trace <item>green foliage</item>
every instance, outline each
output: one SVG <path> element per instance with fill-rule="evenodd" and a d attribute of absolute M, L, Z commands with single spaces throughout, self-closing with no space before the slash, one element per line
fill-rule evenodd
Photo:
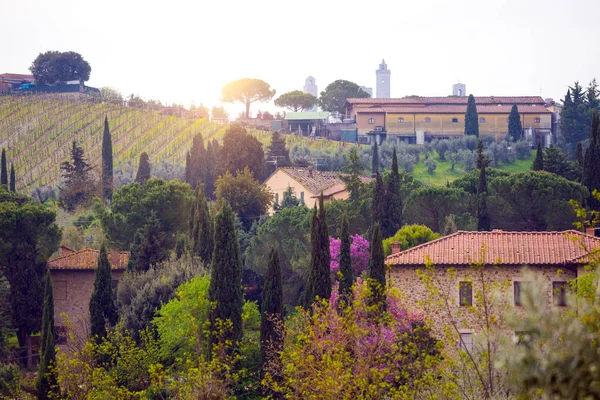
<path fill-rule="evenodd" d="M 140 184 L 144 184 L 148 180 L 151 178 L 151 166 L 149 160 L 148 154 L 146 152 L 142 152 L 139 159 L 139 163 L 135 181 Z"/>
<path fill-rule="evenodd" d="M 575 82 L 573 86 L 569 88 L 563 101 L 563 108 L 561 109 L 560 124 L 560 128 L 565 140 L 565 146 L 570 156 L 572 156 L 577 142 L 585 140 L 590 130 L 592 115 L 593 110 L 597 109 L 598 105 L 598 92 L 596 86 L 595 80 L 590 83 L 586 96 L 586 92 L 578 82 Z"/>
<path fill-rule="evenodd" d="M 109 128 L 108 119 L 109 118 L 105 117 L 104 124 L 104 131 L 102 145 L 102 180 L 103 198 L 109 200 L 112 198 L 113 186 L 113 163 L 112 140 Z"/>
<path fill-rule="evenodd" d="M 102 216 L 102 226 L 111 244 L 117 248 L 126 249 L 131 245 L 137 231 L 146 224 L 152 212 L 155 212 L 165 236 L 165 249 L 171 249 L 175 246 L 177 234 L 187 232 L 189 228 L 189 216 L 194 194 L 188 185 L 179 181 L 164 181 L 156 177 L 147 181 L 142 185 L 134 183 L 122 187 L 114 192 L 110 210 Z"/>
<path fill-rule="evenodd" d="M 317 105 L 318 99 L 314 96 L 310 94 L 297 90 L 280 95 L 274 102 L 276 106 L 289 109 L 291 111 L 296 112 L 307 111 Z"/>
<path fill-rule="evenodd" d="M 460 189 L 455 188 L 435 187 L 423 187 L 412 192 L 407 201 L 405 207 L 405 213 L 406 221 L 410 223 L 426 225 L 435 232 L 441 232 L 444 219 L 451 214 L 459 215 L 467 211 L 467 203 L 468 197 L 467 193 Z"/>
<path fill-rule="evenodd" d="M 597 112 L 593 112 L 590 133 L 589 145 L 584 158 L 583 163 L 582 184 L 587 187 L 590 194 L 588 199 L 589 207 L 595 210 L 600 210 L 600 201 L 593 196 L 591 196 L 594 190 L 600 190 L 600 118 Z"/>
<path fill-rule="evenodd" d="M 254 102 L 269 102 L 275 94 L 275 90 L 271 90 L 269 84 L 259 79 L 243 78 L 229 83 L 222 88 L 223 102 L 242 102 L 245 106 L 245 117 L 249 118 L 250 105 Z"/>
<path fill-rule="evenodd" d="M 371 208 L 371 212 L 372 224 L 382 224 L 386 217 L 385 213 L 386 207 L 385 190 L 381 176 L 377 170 L 375 173 L 375 187 L 373 192 L 373 196 Z"/>
<path fill-rule="evenodd" d="M 405 250 L 412 247 L 437 239 L 441 236 L 437 233 L 434 233 L 428 226 L 414 224 L 412 225 L 406 225 L 397 231 L 393 236 L 383 240 L 384 255 L 387 256 L 391 254 L 391 242 L 399 242 L 401 250 Z"/>
<path fill-rule="evenodd" d="M 9 364 L 7 365 L 0 365 L 0 395 L 4 398 L 9 398 L 16 399 L 21 398 L 22 394 L 20 385 L 22 380 L 21 369 L 18 365 L 14 364 Z"/>
<path fill-rule="evenodd" d="M 316 204 L 313 213 L 311 228 L 311 258 L 310 269 L 305 291 L 304 296 L 304 307 L 308 310 L 316 300 L 328 300 L 331 294 L 331 289 L 332 285 L 330 271 L 331 256 L 330 255 L 330 241 L 326 218 L 326 211 L 324 205 L 323 193 L 319 199 L 319 209 L 317 213 Z"/>
<path fill-rule="evenodd" d="M 283 199 L 280 206 L 280 209 L 295 207 L 301 205 L 301 200 L 300 200 L 296 197 L 294 189 L 290 186 L 288 186 L 288 188 L 284 191 L 283 195 Z M 304 205 L 304 203 L 302 200 L 302 205 Z"/>
<path fill-rule="evenodd" d="M 325 111 L 338 113 L 345 116 L 345 103 L 348 98 L 367 98 L 371 96 L 356 84 L 352 82 L 344 80 L 336 80 L 328 85 L 320 94 L 319 103 L 320 108 Z"/>
<path fill-rule="evenodd" d="M 274 248 L 270 251 L 269 260 L 262 296 L 262 304 L 260 326 L 261 369 L 270 364 L 276 359 L 283 346 L 284 333 L 282 329 L 283 323 L 283 294 L 281 272 L 278 250 Z"/>
<path fill-rule="evenodd" d="M 401 184 L 397 160 L 396 148 L 394 147 L 392 159 L 392 163 L 390 171 L 385 182 L 386 186 L 385 191 L 385 217 L 382 224 L 382 236 L 387 237 L 392 236 L 403 224 L 403 217 L 402 212 L 403 206 L 402 197 L 400 189 Z"/>
<path fill-rule="evenodd" d="M 54 308 L 52 279 L 49 270 L 46 274 L 44 293 L 44 305 L 42 319 L 40 354 L 40 361 L 38 365 L 38 374 L 36 382 L 36 389 L 38 393 L 38 399 L 44 400 L 53 398 L 60 391 L 58 386 L 56 366 L 55 337 L 54 314 Z"/>
<path fill-rule="evenodd" d="M 468 173 L 453 181 L 450 186 L 456 188 L 461 189 L 470 194 L 477 194 L 479 186 L 480 170 L 476 169 Z M 486 168 L 486 181 L 488 182 L 498 177 L 504 177 L 509 176 L 512 174 L 509 172 L 493 168 Z"/>
<path fill-rule="evenodd" d="M 208 177 L 207 152 L 204 146 L 203 136 L 199 134 L 194 136 L 191 149 L 188 152 L 186 156 L 185 175 L 185 180 L 192 188 L 196 188 L 198 183 L 206 184 Z"/>
<path fill-rule="evenodd" d="M 374 318 L 382 320 L 386 304 L 386 272 L 385 259 L 380 228 L 378 222 L 374 226 L 370 242 L 370 256 L 368 268 L 368 277 L 367 281 L 369 292 L 369 305 L 375 307 Z"/>
<path fill-rule="evenodd" d="M 559 148 L 553 145 L 551 145 L 544 150 L 543 162 L 544 168 L 542 170 L 553 173 L 571 181 L 577 181 L 579 177 L 579 172 L 575 164 L 568 160 Z"/>
<path fill-rule="evenodd" d="M 202 185 L 198 185 L 196 192 L 196 197 L 192 209 L 191 221 L 190 225 L 191 229 L 191 237 L 193 253 L 206 263 L 211 261 L 214 247 L 213 236 L 213 223 L 208 205 L 207 200 L 204 194 Z"/>
<path fill-rule="evenodd" d="M 210 328 L 212 333 L 211 340 L 213 344 L 220 339 L 213 335 L 218 331 L 221 322 L 230 321 L 232 328 L 223 339 L 230 340 L 234 343 L 238 343 L 242 337 L 242 314 L 243 300 L 242 277 L 242 267 L 235 227 L 235 217 L 230 205 L 224 201 L 215 216 L 214 225 L 215 229 L 214 236 L 214 241 L 216 245 L 214 249 L 211 268 L 211 279 L 209 291 L 209 298 L 215 305 L 210 314 Z"/>
<path fill-rule="evenodd" d="M 6 151 L 4 147 L 2 150 L 1 156 L 0 167 L 0 184 L 5 185 L 8 187 L 8 173 L 7 166 Z"/>
<path fill-rule="evenodd" d="M 519 113 L 518 108 L 516 104 L 514 104 L 511 109 L 508 121 L 508 135 L 513 142 L 518 142 L 522 137 L 522 126 Z"/>
<path fill-rule="evenodd" d="M 11 163 L 10 178 L 10 182 L 9 187 L 10 191 L 16 193 L 16 178 L 15 173 L 14 164 Z"/>
<path fill-rule="evenodd" d="M 138 272 L 147 271 L 150 267 L 155 266 L 168 258 L 168 250 L 165 245 L 165 234 L 162 230 L 158 219 L 155 212 L 151 212 L 150 216 L 144 226 L 136 233 L 136 237 L 131 247 L 131 252 L 130 261 L 128 267 L 129 270 Z"/>
<path fill-rule="evenodd" d="M 477 152 L 478 156 L 477 161 L 477 165 L 479 169 L 479 179 L 477 191 L 477 231 L 491 231 L 491 225 L 490 218 L 487 206 L 488 187 L 487 182 L 486 169 L 488 162 L 487 158 L 483 155 L 483 143 L 480 138 L 478 142 Z M 513 105 L 513 109 L 517 108 Z"/>
<path fill-rule="evenodd" d="M 372 149 L 371 171 L 372 176 L 373 176 L 379 171 L 380 167 L 379 157 L 378 150 L 377 140 L 375 140 Z"/>
<path fill-rule="evenodd" d="M 471 93 L 468 98 L 467 107 L 465 117 L 465 136 L 472 136 L 479 137 L 479 120 L 474 97 Z"/>
<path fill-rule="evenodd" d="M 50 85 L 56 83 L 71 81 L 73 80 L 88 81 L 90 77 L 91 67 L 88 62 L 84 60 L 80 54 L 72 51 L 65 52 L 55 51 L 48 51 L 38 55 L 29 68 L 34 78 L 37 85 Z"/>
<path fill-rule="evenodd" d="M 260 180 L 264 178 L 266 167 L 265 157 L 262 143 L 256 138 L 247 132 L 246 129 L 236 124 L 231 124 L 227 130 L 223 139 L 223 144 L 219 151 L 218 164 L 219 171 L 221 175 L 228 172 L 234 176 L 247 167 L 250 171 L 255 179 Z"/>
<path fill-rule="evenodd" d="M 118 322 L 118 317 L 112 285 L 112 279 L 111 266 L 108 257 L 106 246 L 103 244 L 101 248 L 98 262 L 98 266 L 95 273 L 94 288 L 89 303 L 90 323 L 91 321 L 90 330 L 91 338 L 100 342 L 107 336 L 107 328 L 111 328 Z"/>
<path fill-rule="evenodd" d="M 286 147 L 285 140 L 278 131 L 274 131 L 271 136 L 271 141 L 267 150 L 267 158 L 271 161 L 276 161 L 277 167 L 281 167 L 290 165 L 290 158 L 288 149 Z M 274 171 L 274 164 L 271 170 Z"/>
<path fill-rule="evenodd" d="M 64 179 L 64 186 L 60 188 L 59 204 L 66 210 L 72 211 L 76 207 L 88 201 L 93 190 L 93 184 L 89 174 L 92 169 L 90 165 L 85 158 L 83 148 L 73 140 L 70 152 L 72 162 L 64 161 L 61 165 L 62 175 Z"/>

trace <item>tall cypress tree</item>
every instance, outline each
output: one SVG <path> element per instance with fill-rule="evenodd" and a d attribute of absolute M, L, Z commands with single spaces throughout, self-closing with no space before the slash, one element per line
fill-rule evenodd
<path fill-rule="evenodd" d="M 518 108 L 516 104 L 514 104 L 511 110 L 508 121 L 508 135 L 512 140 L 516 142 L 522 138 L 522 126 L 519 113 Z"/>
<path fill-rule="evenodd" d="M 385 199 L 385 191 L 381 177 L 377 170 L 375 173 L 375 187 L 373 192 L 372 205 L 371 209 L 372 213 L 372 224 L 378 223 L 378 224 L 382 225 L 385 218 L 385 206 L 386 208 Z"/>
<path fill-rule="evenodd" d="M 352 290 L 352 286 L 354 282 L 354 274 L 351 256 L 351 241 L 349 233 L 348 220 L 344 215 L 342 223 L 340 254 L 340 264 L 339 262 L 341 278 L 340 276 L 339 291 L 340 301 L 347 305 L 351 305 L 353 295 Z"/>
<path fill-rule="evenodd" d="M 268 159 L 276 158 L 278 167 L 286 166 L 290 164 L 289 153 L 285 146 L 285 139 L 278 131 L 274 131 L 271 137 L 271 142 L 269 146 L 267 151 L 267 155 Z"/>
<path fill-rule="evenodd" d="M 600 117 L 597 111 L 593 109 L 592 116 L 589 145 L 584 157 L 582 179 L 582 184 L 588 188 L 590 195 L 588 199 L 588 206 L 595 210 L 600 210 L 600 203 L 596 200 L 592 194 L 595 189 L 600 191 Z"/>
<path fill-rule="evenodd" d="M 370 247 L 370 256 L 368 268 L 368 281 L 367 279 L 369 290 L 369 306 L 375 307 L 374 315 L 379 317 L 386 308 L 386 271 L 385 260 L 382 241 L 380 227 L 378 223 L 376 223 L 372 232 Z"/>
<path fill-rule="evenodd" d="M 105 116 L 104 125 L 104 130 L 102 148 L 102 175 L 103 193 L 104 199 L 108 200 L 112 199 L 113 185 L 113 164 L 112 143 L 108 120 Z"/>
<path fill-rule="evenodd" d="M 478 113 L 476 107 L 474 96 L 471 93 L 468 98 L 467 107 L 465 117 L 465 136 L 472 135 L 478 137 L 479 135 L 479 124 Z"/>
<path fill-rule="evenodd" d="M 3 147 L 1 155 L 0 168 L 0 184 L 7 185 L 8 187 L 8 174 L 7 165 L 6 152 L 4 148 Z"/>
<path fill-rule="evenodd" d="M 90 300 L 89 307 L 91 327 L 90 326 L 91 337 L 99 341 L 103 340 L 106 336 L 107 332 L 107 327 L 112 327 L 117 323 L 118 317 L 113 294 L 111 268 L 105 244 L 103 243 L 101 247 L 98 262 L 98 266 L 95 272 L 94 288 Z"/>
<path fill-rule="evenodd" d="M 151 176 L 151 166 L 149 160 L 148 154 L 146 152 L 142 152 L 140 156 L 138 168 L 135 181 L 138 183 L 142 184 L 148 180 Z"/>
<path fill-rule="evenodd" d="M 278 250 L 275 247 L 270 250 L 269 259 L 262 295 L 261 323 L 260 332 L 261 368 L 264 374 L 265 369 L 272 365 L 272 361 L 278 357 L 278 353 L 283 349 L 283 341 L 284 337 L 283 324 L 283 295 L 281 269 Z"/>
<path fill-rule="evenodd" d="M 577 141 L 576 149 L 575 162 L 578 167 L 579 168 L 583 168 L 584 161 L 583 156 L 583 148 L 582 143 L 580 140 L 578 143 Z"/>
<path fill-rule="evenodd" d="M 382 230 L 383 237 L 391 237 L 402 227 L 403 221 L 402 211 L 403 205 L 400 190 L 400 179 L 396 152 L 396 148 L 394 146 L 392 160 L 392 164 L 385 192 L 385 217 L 383 221 Z"/>
<path fill-rule="evenodd" d="M 537 149 L 533 164 L 532 165 L 532 170 L 535 171 L 540 171 L 544 170 L 544 163 L 543 150 L 541 145 L 541 141 L 538 141 L 537 145 Z"/>
<path fill-rule="evenodd" d="M 375 138 L 374 143 L 374 144 L 372 148 L 372 177 L 375 177 L 376 174 L 379 170 L 379 161 L 378 148 L 377 141 Z"/>
<path fill-rule="evenodd" d="M 304 305 L 308 309 L 316 299 L 327 300 L 331 297 L 330 254 L 329 239 L 323 195 L 322 193 L 319 200 L 319 212 L 315 206 L 313 215 L 311 231 L 311 261 L 309 277 L 304 297 Z"/>
<path fill-rule="evenodd" d="M 214 241 L 219 244 L 214 249 L 212 260 L 211 277 L 209 292 L 209 300 L 216 305 L 210 313 L 211 342 L 230 340 L 234 343 L 238 343 L 242 336 L 242 314 L 243 300 L 242 277 L 242 266 L 239 247 L 236 235 L 235 222 L 235 216 L 228 202 L 224 202 L 215 217 L 215 224 Z M 232 331 L 225 333 L 225 337 L 219 337 L 218 321 L 225 321 L 230 320 L 232 324 Z"/>
<path fill-rule="evenodd" d="M 192 147 L 189 153 L 189 160 L 186 159 L 186 182 L 189 184 L 195 189 L 198 182 L 205 184 L 207 168 L 206 152 L 202 135 L 198 133 L 193 139 Z"/>
<path fill-rule="evenodd" d="M 191 232 L 190 236 L 192 240 L 192 244 L 194 253 L 207 263 L 212 259 L 214 245 L 213 238 L 213 225 L 206 197 L 203 191 L 203 185 L 199 184 L 196 189 L 196 198 L 193 206 L 192 215 Z"/>
<path fill-rule="evenodd" d="M 491 231 L 491 224 L 487 204 L 488 187 L 487 186 L 486 169 L 488 161 L 483 153 L 483 141 L 479 138 L 477 148 L 477 166 L 480 172 L 477 193 L 477 207 L 478 231 Z"/>
<path fill-rule="evenodd" d="M 142 272 L 147 271 L 150 267 L 155 266 L 168 258 L 168 251 L 165 244 L 165 233 L 162 231 L 160 221 L 157 217 L 155 212 L 153 211 L 144 226 L 136 232 L 135 245 L 131 250 L 132 262 L 131 269 L 135 271 Z"/>
<path fill-rule="evenodd" d="M 36 389 L 38 393 L 38 399 L 47 399 L 54 398 L 59 393 L 56 372 L 55 332 L 54 317 L 54 309 L 52 279 L 49 271 L 47 271 L 45 280 L 44 301 L 44 305 L 42 317 L 42 324 L 40 348 L 40 361 L 38 365 L 38 376 L 36 382 Z"/>
<path fill-rule="evenodd" d="M 14 164 L 11 163 L 10 180 L 10 191 L 16 193 L 16 178 L 15 173 Z"/>
<path fill-rule="evenodd" d="M 316 267 L 317 269 L 320 244 L 319 223 L 318 213 L 316 204 L 315 203 L 311 223 L 311 260 L 309 274 L 305 289 L 303 296 L 303 302 L 304 308 L 309 309 L 312 305 L 315 299 L 314 287 L 315 273 Z"/>

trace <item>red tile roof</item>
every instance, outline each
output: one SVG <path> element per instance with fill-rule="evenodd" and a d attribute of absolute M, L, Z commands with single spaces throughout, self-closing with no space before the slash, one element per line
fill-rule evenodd
<path fill-rule="evenodd" d="M 385 105 L 383 106 L 377 106 L 366 108 L 359 108 L 354 111 L 357 113 L 384 113 L 427 114 L 466 114 L 466 105 L 437 105 L 415 106 L 408 105 L 406 106 L 393 106 Z M 476 107 L 479 114 L 509 114 L 513 105 L 477 105 Z M 553 114 L 548 110 L 544 106 L 538 105 L 520 105 L 518 108 L 520 114 Z"/>
<path fill-rule="evenodd" d="M 332 188 L 341 186 L 346 184 L 339 178 L 345 174 L 337 172 L 321 171 L 312 170 L 312 177 L 309 168 L 285 167 L 279 168 L 303 186 L 312 193 L 319 194 L 327 191 Z M 361 180 L 365 183 L 370 182 L 373 178 L 361 177 Z"/>
<path fill-rule="evenodd" d="M 0 80 L 5 79 L 28 80 L 32 80 L 33 82 L 34 78 L 33 75 L 27 74 L 18 74 L 6 73 L 2 73 L 4 74 L 0 74 Z"/>
<path fill-rule="evenodd" d="M 461 266 L 467 266 L 475 262 L 481 262 L 483 246 L 486 265 L 552 265 L 585 264 L 591 249 L 600 247 L 600 238 L 595 237 L 572 230 L 561 232 L 508 232 L 495 230 L 491 232 L 471 232 L 461 231 L 398 253 L 387 256 L 386 263 L 398 266 L 423 266 L 427 256 L 434 265 Z"/>
<path fill-rule="evenodd" d="M 49 260 L 46 267 L 51 270 L 63 270 L 67 269 L 72 270 L 93 270 L 97 268 L 100 251 L 88 248 L 80 250 Z M 130 252 L 109 252 L 109 261 L 113 270 L 122 270 L 126 268 L 129 260 Z"/>
<path fill-rule="evenodd" d="M 466 105 L 468 100 L 467 96 L 448 96 L 446 97 L 416 97 L 394 98 L 348 98 L 346 101 L 347 104 L 385 104 L 389 105 L 402 104 L 414 104 L 412 105 L 427 104 Z M 518 104 L 535 104 L 544 105 L 546 101 L 540 96 L 486 96 L 482 97 L 476 96 L 475 99 L 476 104 L 505 104 L 509 105 Z"/>

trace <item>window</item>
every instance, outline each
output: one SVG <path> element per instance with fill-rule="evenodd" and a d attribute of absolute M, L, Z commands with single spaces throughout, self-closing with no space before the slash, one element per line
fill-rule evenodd
<path fill-rule="evenodd" d="M 368 120 L 368 124 L 374 124 L 374 118 L 369 118 Z"/>
<path fill-rule="evenodd" d="M 562 281 L 560 282 L 552 282 L 553 296 L 554 304 L 557 306 L 566 306 L 566 282 Z"/>
<path fill-rule="evenodd" d="M 541 119 L 539 118 L 534 118 L 534 123 L 540 123 Z"/>
<path fill-rule="evenodd" d="M 459 282 L 459 294 L 460 306 L 471 306 L 472 304 L 472 282 L 463 281 L 465 282 Z"/>
<path fill-rule="evenodd" d="M 300 203 L 303 204 L 304 204 L 304 192 L 302 192 L 304 191 L 300 192 Z"/>
<path fill-rule="evenodd" d="M 484 118 L 479 118 L 479 123 L 485 123 L 486 121 L 486 119 Z"/>
<path fill-rule="evenodd" d="M 527 287 L 528 282 L 526 281 L 514 281 L 514 302 L 515 306 L 522 306 L 523 304 L 523 292 Z"/>
<path fill-rule="evenodd" d="M 461 349 L 465 351 L 470 352 L 473 350 L 473 334 L 464 332 L 465 333 L 460 333 L 460 345 Z"/>
<path fill-rule="evenodd" d="M 404 118 L 398 118 L 398 123 L 404 123 Z"/>
<path fill-rule="evenodd" d="M 458 118 L 452 118 L 452 123 L 458 123 Z"/>
<path fill-rule="evenodd" d="M 53 282 L 54 291 L 55 299 L 58 300 L 67 300 L 67 281 L 58 281 L 58 280 Z"/>
<path fill-rule="evenodd" d="M 431 118 L 430 117 L 426 117 L 425 119 L 425 123 L 431 123 Z"/>

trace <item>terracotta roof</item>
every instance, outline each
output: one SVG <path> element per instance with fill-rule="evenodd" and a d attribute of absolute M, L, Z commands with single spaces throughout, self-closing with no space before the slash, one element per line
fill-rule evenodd
<path fill-rule="evenodd" d="M 339 187 L 341 185 L 345 185 L 340 176 L 346 175 L 338 172 L 312 170 L 312 177 L 309 168 L 286 167 L 282 167 L 281 170 L 300 183 L 309 191 L 312 193 L 319 194 L 335 187 Z M 371 178 L 361 177 L 362 183 L 368 183 L 373 179 Z"/>
<path fill-rule="evenodd" d="M 436 265 L 466 266 L 475 261 L 481 261 L 482 245 L 485 249 L 485 265 L 560 265 L 585 263 L 590 250 L 594 248 L 600 247 L 600 238 L 595 237 L 572 230 L 561 232 L 510 232 L 495 230 L 491 232 L 471 232 L 461 231 L 392 255 L 387 257 L 386 263 L 398 266 L 415 266 L 424 265 L 426 256 Z"/>
<path fill-rule="evenodd" d="M 352 104 L 386 104 L 390 105 L 397 104 L 412 104 L 416 105 L 423 104 L 445 104 L 466 105 L 468 100 L 467 96 L 449 96 L 445 97 L 416 97 L 394 98 L 348 98 L 345 103 Z M 476 96 L 475 99 L 476 104 L 505 104 L 509 105 L 518 104 L 534 104 L 545 105 L 544 99 L 540 96 Z"/>
<path fill-rule="evenodd" d="M 27 74 L 18 74 L 6 73 L 2 73 L 4 74 L 0 74 L 0 80 L 4 78 L 4 79 L 8 79 L 27 80 L 34 80 L 34 79 L 33 75 Z"/>
<path fill-rule="evenodd" d="M 393 105 L 375 106 L 367 108 L 359 108 L 354 111 L 357 113 L 404 113 L 409 114 L 413 113 L 420 114 L 437 114 L 441 113 L 454 114 L 466 114 L 466 105 L 436 105 L 416 106 L 409 105 L 403 106 Z M 513 105 L 477 105 L 476 107 L 479 114 L 509 114 Z M 519 113 L 524 114 L 532 113 L 539 114 L 551 114 L 552 112 L 540 105 L 535 106 L 531 105 L 520 105 L 518 108 Z"/>
<path fill-rule="evenodd" d="M 46 267 L 51 270 L 61 270 L 65 269 L 74 270 L 92 270 L 96 269 L 98 264 L 99 250 L 87 248 L 67 254 L 66 255 L 49 260 Z M 112 270 L 122 270 L 126 268 L 129 260 L 130 252 L 109 252 L 109 262 L 110 260 Z"/>

